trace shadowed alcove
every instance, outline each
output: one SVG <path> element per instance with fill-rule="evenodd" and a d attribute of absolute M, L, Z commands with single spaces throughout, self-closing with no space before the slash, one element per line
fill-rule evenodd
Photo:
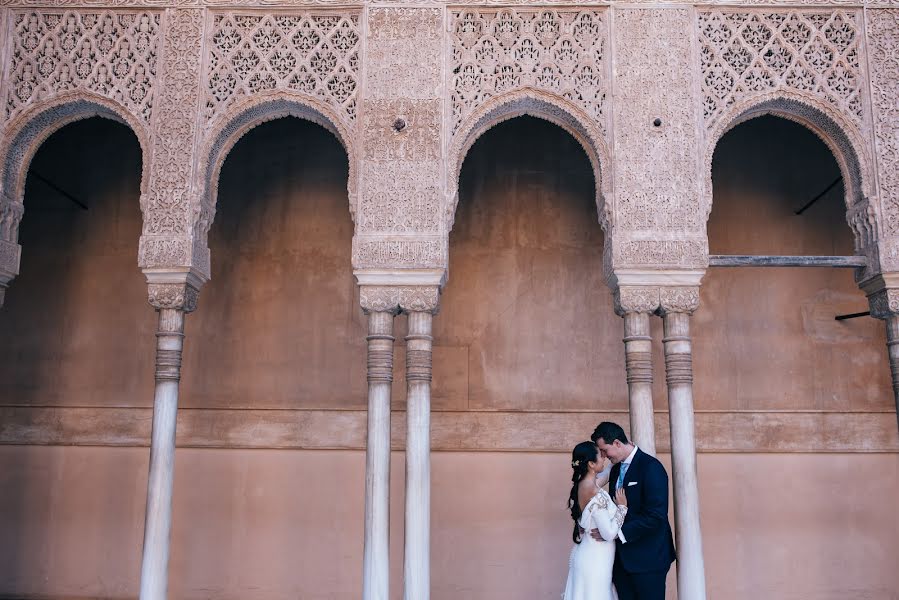
<path fill-rule="evenodd" d="M 836 410 L 890 409 L 893 403 L 882 323 L 870 317 L 836 321 L 835 316 L 868 310 L 866 299 L 854 281 L 852 269 L 820 268 L 711 268 L 703 281 L 701 305 L 694 318 L 696 400 L 697 408 L 766 410 L 797 409 Z M 738 125 L 721 139 L 715 151 L 713 166 L 713 204 L 708 226 L 710 254 L 853 255 L 852 233 L 846 221 L 842 181 L 837 184 L 799 215 L 795 214 L 840 178 L 837 163 L 827 146 L 806 127 L 779 117 L 763 116 Z"/>

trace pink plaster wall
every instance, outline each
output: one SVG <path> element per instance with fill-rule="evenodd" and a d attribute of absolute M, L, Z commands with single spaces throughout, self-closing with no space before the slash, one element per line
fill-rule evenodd
<path fill-rule="evenodd" d="M 895 454 L 843 455 L 699 455 L 703 534 L 710 598 L 802 600 L 899 599 L 899 574 L 894 565 L 899 551 L 899 521 L 894 500 L 899 494 L 899 458 Z M 186 600 L 346 599 L 360 596 L 361 576 L 364 455 L 357 451 L 180 450 L 177 455 L 170 585 L 170 597 Z M 137 594 L 147 461 L 145 449 L 0 446 L 0 597 L 97 598 L 134 598 Z M 570 520 L 564 508 L 570 477 L 565 454 L 457 453 L 433 455 L 432 600 L 557 600 L 564 582 L 570 543 Z M 402 454 L 394 453 L 392 475 L 392 598 L 401 598 L 402 532 Z M 672 570 L 668 598 L 675 598 Z"/>

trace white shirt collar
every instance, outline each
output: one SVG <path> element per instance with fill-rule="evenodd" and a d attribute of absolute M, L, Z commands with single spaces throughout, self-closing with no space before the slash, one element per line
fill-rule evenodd
<path fill-rule="evenodd" d="M 629 465 L 633 460 L 635 456 L 638 449 L 639 448 L 635 445 L 634 444 L 634 448 L 627 458 L 623 461 L 622 460 L 623 464 Z"/>

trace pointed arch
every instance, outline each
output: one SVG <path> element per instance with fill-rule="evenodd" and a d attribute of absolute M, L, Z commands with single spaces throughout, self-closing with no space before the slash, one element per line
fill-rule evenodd
<path fill-rule="evenodd" d="M 863 137 L 850 120 L 824 103 L 817 103 L 806 97 L 783 90 L 750 98 L 735 104 L 720 118 L 707 134 L 706 150 L 704 158 L 705 182 L 703 210 L 706 222 L 712 209 L 712 164 L 716 147 L 723 136 L 735 127 L 752 119 L 767 115 L 775 116 L 800 124 L 815 134 L 828 147 L 835 159 L 843 179 L 845 191 L 844 201 L 847 209 L 847 221 L 854 234 L 856 251 L 861 252 L 874 248 L 877 237 L 877 209 L 867 201 L 871 197 L 873 172 L 867 146 Z"/>
<path fill-rule="evenodd" d="M 526 115 L 547 121 L 563 129 L 575 138 L 585 151 L 593 170 L 595 183 L 597 211 L 600 223 L 608 238 L 611 220 L 612 194 L 610 178 L 603 177 L 603 168 L 609 164 L 609 151 L 603 139 L 600 126 L 575 105 L 560 97 L 531 88 L 524 88 L 494 98 L 480 106 L 460 127 L 451 144 L 448 159 L 449 172 L 448 177 L 448 203 L 445 216 L 447 233 L 452 230 L 458 201 L 458 183 L 463 163 L 472 145 L 485 133 L 495 125 L 513 118 Z"/>

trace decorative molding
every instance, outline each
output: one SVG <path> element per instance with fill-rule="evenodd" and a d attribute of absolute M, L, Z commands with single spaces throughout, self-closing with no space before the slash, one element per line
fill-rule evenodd
<path fill-rule="evenodd" d="M 682 267 L 704 269 L 708 263 L 708 243 L 705 237 L 689 240 L 637 239 L 628 240 L 625 231 L 617 230 L 616 234 L 625 239 L 620 242 L 613 241 L 613 259 L 617 269 L 629 266 Z"/>
<path fill-rule="evenodd" d="M 699 453 L 899 453 L 899 436 L 894 412 L 744 411 L 699 411 L 695 412 L 696 443 Z M 210 448 L 365 449 L 367 410 L 313 410 L 202 409 L 178 408 L 177 444 L 181 447 Z M 627 427 L 628 415 L 624 410 L 599 412 L 537 412 L 431 411 L 432 451 L 453 451 L 570 452 L 571 447 L 588 434 L 594 424 L 603 420 L 617 421 Z M 148 447 L 153 408 L 126 408 L 0 407 L 0 444 Z M 658 452 L 670 452 L 668 412 L 655 412 L 655 436 Z M 405 411 L 392 411 L 392 449 L 405 450 Z"/>
<path fill-rule="evenodd" d="M 445 236 L 432 236 L 428 239 L 393 239 L 357 235 L 353 239 L 352 261 L 355 269 L 373 268 L 445 268 L 448 262 L 447 240 Z"/>

